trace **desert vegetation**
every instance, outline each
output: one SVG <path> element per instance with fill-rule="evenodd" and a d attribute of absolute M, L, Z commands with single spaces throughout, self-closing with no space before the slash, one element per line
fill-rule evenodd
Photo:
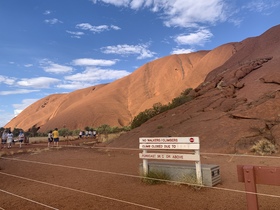
<path fill-rule="evenodd" d="M 144 183 L 153 185 L 154 184 L 159 184 L 164 183 L 170 180 L 170 175 L 167 173 L 163 171 L 155 170 L 149 170 L 149 172 L 147 174 L 143 176 L 142 181 Z"/>
<path fill-rule="evenodd" d="M 269 155 L 273 154 L 277 152 L 277 148 L 275 144 L 274 144 L 270 141 L 266 139 L 262 139 L 256 143 L 254 144 L 256 145 L 252 146 L 251 151 L 255 153 L 255 154 L 262 155 L 266 155 L 270 154 Z"/>
<path fill-rule="evenodd" d="M 192 100 L 193 98 L 194 97 L 189 94 L 191 92 L 192 88 L 187 88 L 189 89 L 184 90 L 180 95 L 172 100 L 172 101 L 165 105 L 160 104 L 162 103 L 157 103 L 153 105 L 153 107 L 144 111 L 139 113 L 133 120 L 131 124 L 131 129 L 138 127 L 147 121 L 155 116 L 168 110 L 172 109 L 181 105 L 187 102 Z"/>

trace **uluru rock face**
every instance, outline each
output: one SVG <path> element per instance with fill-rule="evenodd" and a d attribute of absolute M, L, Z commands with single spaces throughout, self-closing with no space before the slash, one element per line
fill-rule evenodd
<path fill-rule="evenodd" d="M 187 54 L 173 55 L 158 59 L 144 65 L 136 70 L 132 74 L 108 84 L 100 85 L 79 90 L 66 94 L 56 94 L 48 96 L 36 102 L 25 109 L 16 117 L 9 122 L 5 127 L 20 128 L 27 130 L 32 127 L 40 128 L 38 132 L 45 132 L 51 129 L 65 127 L 71 129 L 83 129 L 87 126 L 93 127 L 97 127 L 103 124 L 122 127 L 130 124 L 134 117 L 140 112 L 152 107 L 156 103 L 166 104 L 179 95 L 184 90 L 191 87 L 195 87 L 201 83 L 209 72 L 225 63 L 234 53 L 235 44 L 227 44 L 211 51 L 203 51 Z"/>
<path fill-rule="evenodd" d="M 27 129 L 33 126 L 40 127 L 40 131 L 45 131 L 52 128 L 65 126 L 71 129 L 108 124 L 112 126 L 121 126 L 128 125 L 137 114 L 159 102 L 165 104 L 177 96 L 184 90 L 190 87 L 194 89 L 190 93 L 195 99 L 174 109 L 163 113 L 151 119 L 139 127 L 121 136 L 110 144 L 110 146 L 121 147 L 131 147 L 138 148 L 139 137 L 178 136 L 200 136 L 202 151 L 234 153 L 248 150 L 254 142 L 264 138 L 276 143 L 280 144 L 280 34 L 280 24 L 270 29 L 260 36 L 246 39 L 241 42 L 225 44 L 210 51 L 201 51 L 193 53 L 167 56 L 144 65 L 128 76 L 109 84 L 92 87 L 66 94 L 48 96 L 38 101 L 26 109 L 9 123 L 5 127 L 17 127 Z"/>
<path fill-rule="evenodd" d="M 270 29 L 259 37 L 249 38 L 239 43 L 232 43 L 232 55 L 225 62 L 208 73 L 203 82 L 196 87 L 191 93 L 195 98 L 191 101 L 174 109 L 161 114 L 151 119 L 139 127 L 121 136 L 109 145 L 111 146 L 126 147 L 138 147 L 140 137 L 188 136 L 196 136 L 200 137 L 202 151 L 231 153 L 248 152 L 252 145 L 263 138 L 279 145 L 280 141 L 280 30 L 279 25 Z M 217 58 L 220 53 L 216 53 Z M 218 48 L 210 52 L 220 49 Z"/>

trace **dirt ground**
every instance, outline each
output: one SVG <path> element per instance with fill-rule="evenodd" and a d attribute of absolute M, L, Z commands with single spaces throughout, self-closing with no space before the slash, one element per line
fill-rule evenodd
<path fill-rule="evenodd" d="M 139 157 L 140 149 L 125 149 L 107 148 L 94 143 L 91 139 L 83 140 L 67 142 L 61 142 L 59 147 L 52 147 L 48 148 L 46 143 L 29 144 L 19 148 L 17 144 L 11 149 L 4 148 L 0 152 L 1 156 L 0 163 L 0 209 L 10 210 L 19 209 L 37 210 L 44 209 L 103 209 L 120 209 L 124 210 L 151 209 L 182 210 L 188 209 L 219 210 L 238 210 L 247 209 L 246 198 L 244 191 L 244 183 L 238 183 L 236 165 L 241 164 L 246 165 L 279 166 L 279 155 L 273 158 L 210 154 L 201 151 L 201 158 L 202 164 L 214 164 L 220 166 L 222 182 L 214 187 L 205 187 L 199 188 L 182 184 L 168 183 L 151 185 L 143 182 L 139 173 L 139 164 L 143 162 Z M 280 187 L 259 185 L 256 190 L 263 195 L 258 195 L 259 210 L 275 210 L 280 208 Z"/>

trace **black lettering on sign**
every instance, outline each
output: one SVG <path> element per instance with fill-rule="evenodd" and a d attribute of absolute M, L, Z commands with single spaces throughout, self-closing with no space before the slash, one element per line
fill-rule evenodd
<path fill-rule="evenodd" d="M 183 159 L 183 155 L 173 155 L 173 158 L 176 159 Z"/>

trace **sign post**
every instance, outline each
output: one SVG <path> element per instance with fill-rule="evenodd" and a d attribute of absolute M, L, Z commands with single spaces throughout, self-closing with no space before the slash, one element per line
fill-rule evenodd
<path fill-rule="evenodd" d="M 143 159 L 143 171 L 146 176 L 148 173 L 148 159 Z M 146 154 L 147 152 L 147 150 L 143 150 L 143 154 Z"/>
<path fill-rule="evenodd" d="M 198 184 L 202 185 L 202 178 L 201 165 L 200 158 L 199 161 L 195 161 L 196 169 L 196 175 Z M 200 153 L 199 150 L 195 150 L 195 154 L 193 155 L 200 157 Z"/>
<path fill-rule="evenodd" d="M 197 137 L 144 137 L 139 139 L 139 148 L 144 150 L 142 153 L 139 153 L 139 157 L 143 160 L 143 171 L 146 176 L 148 172 L 148 159 L 174 160 L 191 161 L 195 161 L 196 171 L 197 183 L 202 185 L 202 177 L 201 168 L 200 155 L 199 148 L 200 150 L 199 138 Z M 193 153 L 179 153 L 181 154 L 175 153 L 162 153 L 162 150 L 179 150 L 179 151 L 183 150 L 194 151 Z M 160 151 L 156 153 L 148 153 L 148 150 Z"/>

